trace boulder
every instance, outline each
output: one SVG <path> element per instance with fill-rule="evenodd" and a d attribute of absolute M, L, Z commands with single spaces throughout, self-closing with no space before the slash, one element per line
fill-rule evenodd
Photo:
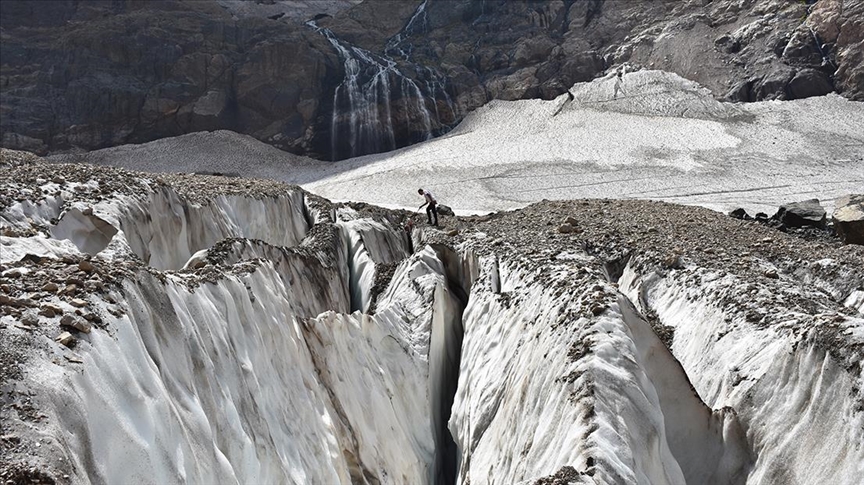
<path fill-rule="evenodd" d="M 796 73 L 787 86 L 787 95 L 788 99 L 801 99 L 814 96 L 821 96 L 833 92 L 834 88 L 830 79 L 825 73 L 814 69 L 805 69 Z"/>
<path fill-rule="evenodd" d="M 836 208 L 832 218 L 836 231 L 845 243 L 864 245 L 864 194 L 859 194 L 855 195 L 849 195 L 839 198 L 835 203 Z"/>
<path fill-rule="evenodd" d="M 557 230 L 559 233 L 566 234 L 575 232 L 575 228 L 570 224 L 569 223 L 565 223 L 561 225 L 560 225 Z"/>
<path fill-rule="evenodd" d="M 64 315 L 60 322 L 61 326 L 73 328 L 83 333 L 90 333 L 92 326 L 90 322 L 75 316 L 67 314 L 68 315 Z"/>
<path fill-rule="evenodd" d="M 452 209 L 448 206 L 442 204 L 438 204 L 437 207 L 437 211 L 439 215 L 452 216 L 456 215 L 455 214 Z"/>
<path fill-rule="evenodd" d="M 729 213 L 729 216 L 738 219 L 746 220 L 750 220 L 752 219 L 743 208 L 737 208 Z"/>
<path fill-rule="evenodd" d="M 74 337 L 68 332 L 63 332 L 55 338 L 55 341 L 59 343 L 68 347 L 73 345 L 75 341 Z"/>
<path fill-rule="evenodd" d="M 810 199 L 805 201 L 786 204 L 780 207 L 777 212 L 772 218 L 780 222 L 785 226 L 793 228 L 802 227 L 808 227 L 825 228 L 826 220 L 826 211 L 820 204 L 818 199 Z"/>

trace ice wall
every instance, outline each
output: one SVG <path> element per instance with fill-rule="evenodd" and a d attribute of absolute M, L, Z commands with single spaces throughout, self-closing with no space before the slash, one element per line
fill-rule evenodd
<path fill-rule="evenodd" d="M 640 275 L 628 267 L 621 280 L 622 290 L 647 310 L 654 311 L 663 324 L 674 328 L 673 353 L 689 376 L 698 395 L 713 409 L 734 409 L 743 428 L 754 460 L 747 477 L 747 483 L 859 483 L 864 461 L 864 417 L 861 390 L 863 376 L 852 349 L 862 344 L 861 319 L 833 314 L 803 313 L 791 305 L 782 313 L 766 315 L 773 324 L 758 324 L 760 320 L 720 303 L 724 295 L 745 295 L 744 300 L 754 299 L 757 292 L 753 286 L 731 275 L 722 275 L 701 269 L 691 269 L 661 278 L 654 274 Z M 784 294 L 793 295 L 801 291 L 795 282 L 782 283 Z M 804 296 L 818 309 L 826 295 L 817 293 Z M 835 332 L 840 332 L 836 340 L 830 336 Z"/>
<path fill-rule="evenodd" d="M 224 238 L 237 237 L 262 240 L 275 245 L 288 247 L 299 245 L 310 225 L 304 213 L 304 197 L 301 191 L 288 192 L 284 196 L 257 198 L 237 196 L 220 196 L 205 205 L 190 203 L 168 187 L 151 194 L 147 199 L 131 199 L 122 205 L 115 217 L 120 229 L 133 252 L 147 264 L 158 269 L 181 269 L 195 252 L 208 248 Z"/>
<path fill-rule="evenodd" d="M 568 465 L 589 483 L 743 483 L 749 459 L 733 413 L 711 411 L 690 389 L 686 375 L 642 320 L 612 286 L 603 283 L 601 272 L 580 272 L 564 263 L 541 272 L 529 271 L 486 258 L 462 320 L 465 329 L 458 388 L 450 424 L 461 458 L 458 483 L 518 483 L 550 476 Z M 602 303 L 603 313 L 588 311 Z"/>
<path fill-rule="evenodd" d="M 440 418 L 442 377 L 448 358 L 438 339 L 454 340 L 438 327 L 460 321 L 461 305 L 448 289 L 446 269 L 437 252 L 428 247 L 411 256 L 408 234 L 345 208 L 335 209 L 320 201 L 308 202 L 300 190 L 275 197 L 221 196 L 201 205 L 169 187 L 160 188 L 87 206 L 73 200 L 70 208 L 34 206 L 20 210 L 22 217 L 60 218 L 51 233 L 57 240 L 42 237 L 14 238 L 9 264 L 34 251 L 46 258 L 80 258 L 87 252 L 97 264 L 121 264 L 134 254 L 142 261 L 113 293 L 90 295 L 88 305 L 104 318 L 104 328 L 76 334 L 75 359 L 81 366 L 62 366 L 50 359 L 70 352 L 58 343 L 46 342 L 51 352 L 27 375 L 48 416 L 46 453 L 68 464 L 77 483 L 434 483 L 440 471 L 439 443 L 446 418 Z M 351 309 L 369 310 L 378 266 L 401 263 L 384 293 L 378 296 L 374 317 Z"/>

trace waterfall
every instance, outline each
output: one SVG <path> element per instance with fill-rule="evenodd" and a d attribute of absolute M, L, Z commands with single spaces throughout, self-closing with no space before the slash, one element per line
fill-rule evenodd
<path fill-rule="evenodd" d="M 319 27 L 315 21 L 306 22 L 308 26 L 325 36 L 338 53 L 343 62 L 344 78 L 333 92 L 330 133 L 331 158 L 335 160 L 382 152 L 430 139 L 449 130 L 458 118 L 454 103 L 446 88 L 446 79 L 438 71 L 410 62 L 411 47 L 403 48 L 403 42 L 418 25 L 426 26 L 425 0 L 415 12 L 402 31 L 388 41 L 382 56 L 339 39 L 330 29 Z M 401 57 L 400 62 L 412 75 L 406 75 L 390 54 Z"/>
<path fill-rule="evenodd" d="M 422 23 L 422 29 L 426 29 L 428 20 L 426 13 L 426 7 L 429 0 L 424 0 L 417 9 L 401 31 L 389 39 L 385 48 L 385 52 L 389 53 L 396 50 L 404 59 L 408 60 L 410 56 L 412 45 L 408 43 L 408 52 L 404 51 L 401 45 L 403 41 L 409 37 L 413 31 L 416 23 L 420 20 Z"/>

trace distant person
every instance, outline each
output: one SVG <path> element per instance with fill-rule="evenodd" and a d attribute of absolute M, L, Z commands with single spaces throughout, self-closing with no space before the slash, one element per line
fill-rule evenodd
<path fill-rule="evenodd" d="M 426 202 L 418 208 L 418 211 L 428 204 L 426 211 L 428 220 L 428 224 L 438 226 L 438 220 L 437 201 L 434 197 L 431 192 L 425 191 L 421 187 L 418 191 L 419 194 L 424 197 Z M 434 225 L 433 222 L 433 214 L 434 216 Z"/>
<path fill-rule="evenodd" d="M 618 68 L 615 81 L 614 88 L 613 98 L 616 99 L 619 91 L 623 91 L 622 86 L 623 80 L 623 76 L 626 72 L 626 66 L 623 65 Z"/>

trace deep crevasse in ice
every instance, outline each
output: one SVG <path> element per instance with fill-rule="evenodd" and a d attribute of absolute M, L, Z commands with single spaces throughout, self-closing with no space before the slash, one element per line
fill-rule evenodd
<path fill-rule="evenodd" d="M 443 267 L 433 250 L 422 251 L 400 267 L 388 292 L 379 299 L 377 315 L 350 314 L 353 295 L 361 295 L 367 309 L 376 264 L 389 264 L 407 258 L 407 236 L 373 221 L 357 219 L 350 209 L 306 216 L 302 192 L 275 199 L 221 198 L 205 207 L 195 206 L 168 190 L 115 205 L 98 206 L 89 216 L 74 208 L 61 215 L 60 222 L 94 217 L 122 228 L 99 257 L 135 254 L 156 267 L 179 268 L 190 258 L 220 257 L 227 273 L 211 282 L 190 283 L 188 273 L 166 273 L 162 279 L 141 270 L 125 282 L 118 298 L 127 309 L 125 316 L 111 320 L 111 333 L 96 331 L 82 336 L 84 373 L 49 365 L 39 367 L 31 376 L 51 404 L 61 454 L 73 464 L 80 482 L 126 482 L 350 483 L 354 482 L 417 483 L 435 480 L 435 433 L 431 410 L 438 384 L 430 381 L 431 330 L 435 312 L 432 300 L 449 301 Z M 330 248 L 287 248 L 302 242 L 310 220 L 340 219 L 328 228 Z M 80 224 L 64 233 L 83 251 L 94 237 L 92 225 Z M 156 210 L 169 212 L 173 217 L 149 217 Z M 450 312 L 450 305 L 438 303 L 434 307 Z M 59 245 L 67 254 L 76 250 L 68 245 Z M 257 226 L 243 224 L 250 218 L 260 222 Z"/>
<path fill-rule="evenodd" d="M 459 446 L 461 465 L 459 483 L 515 483 L 553 474 L 565 464 L 585 473 L 582 478 L 589 483 L 741 483 L 748 464 L 745 447 L 734 415 L 710 411 L 689 388 L 687 377 L 640 316 L 597 274 L 587 277 L 579 295 L 563 291 L 573 273 L 565 265 L 554 269 L 552 280 L 490 260 L 485 260 L 478 285 L 485 285 L 486 291 L 473 291 L 463 320 L 465 332 L 459 385 L 450 426 Z M 595 291 L 605 292 L 610 308 L 598 318 L 580 314 L 579 304 Z"/>
<path fill-rule="evenodd" d="M 62 215 L 58 206 L 18 208 L 22 215 L 59 220 L 52 233 L 71 242 L 35 237 L 4 241 L 4 263 L 30 251 L 52 258 L 82 250 L 110 262 L 136 255 L 163 273 L 138 269 L 111 298 L 123 304 L 126 314 L 110 319 L 108 329 L 80 335 L 81 368 L 44 364 L 30 369 L 28 379 L 48 406 L 46 441 L 73 465 L 75 482 L 208 483 L 529 483 L 572 466 L 572 480 L 587 483 L 809 483 L 821 480 L 852 484 L 862 471 L 860 377 L 814 346 L 798 345 L 794 327 L 760 328 L 718 307 L 716 297 L 737 283 L 708 275 L 695 281 L 702 270 L 693 267 L 662 277 L 626 268 L 619 288 L 583 259 L 551 260 L 536 268 L 511 256 L 475 255 L 470 243 L 457 248 L 426 244 L 416 231 L 413 246 L 406 233 L 351 209 L 314 205 L 299 191 L 263 200 L 224 195 L 208 205 L 195 205 L 167 188 L 153 193 L 96 204 L 91 212 L 74 204 Z M 671 354 L 657 337 L 642 314 L 650 311 L 676 330 Z M 398 264 L 389 285 L 377 296 L 373 290 L 378 266 Z M 855 298 L 841 281 L 820 280 L 816 269 L 811 277 L 837 298 Z M 219 276 L 202 279 L 178 268 L 214 267 Z M 92 295 L 90 304 L 107 308 L 105 297 Z M 602 302 L 603 312 L 590 311 L 592 302 Z"/>
<path fill-rule="evenodd" d="M 675 330 L 673 353 L 687 371 L 698 394 L 712 407 L 735 409 L 744 424 L 755 461 L 749 473 L 747 483 L 857 483 L 864 472 L 864 396 L 860 393 L 864 372 L 859 365 L 844 366 L 842 360 L 843 348 L 837 348 L 835 356 L 813 342 L 823 330 L 816 315 L 816 325 L 807 327 L 798 322 L 809 317 L 790 310 L 773 318 L 782 322 L 772 327 L 763 327 L 747 322 L 745 316 L 727 313 L 717 302 L 719 293 L 746 294 L 748 284 L 730 275 L 721 275 L 700 269 L 672 278 L 659 278 L 655 275 L 640 276 L 629 267 L 622 278 L 622 289 L 648 310 L 654 310 L 660 319 Z M 846 320 L 842 340 L 849 345 L 859 345 L 864 338 L 860 331 L 863 322 L 859 317 Z M 831 287 L 842 293 L 850 281 L 842 275 L 835 281 L 822 281 L 817 287 Z M 815 306 L 825 295 L 808 295 Z M 812 272 L 807 279 L 818 279 Z"/>

